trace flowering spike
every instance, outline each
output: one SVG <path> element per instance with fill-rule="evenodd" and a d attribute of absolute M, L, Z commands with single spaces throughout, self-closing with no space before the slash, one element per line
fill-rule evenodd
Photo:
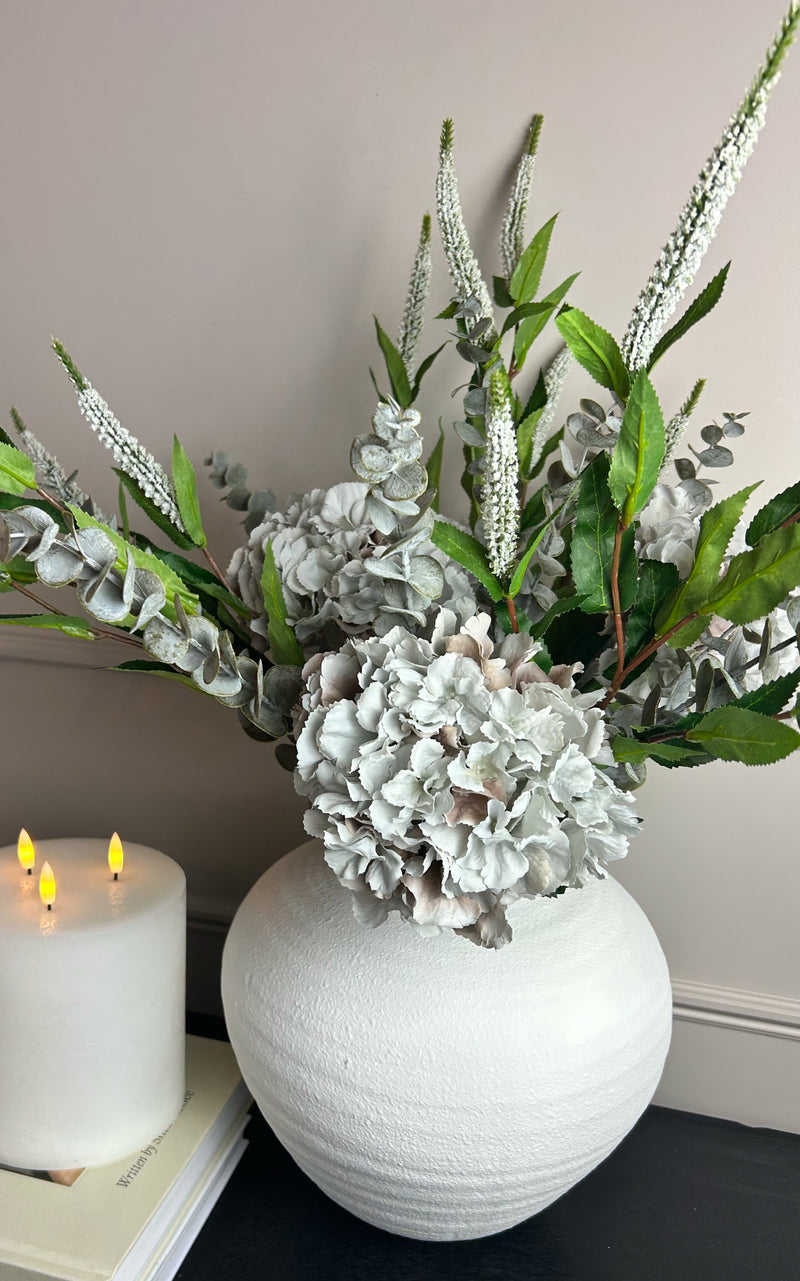
<path fill-rule="evenodd" d="M 546 442 L 550 435 L 558 404 L 565 380 L 573 362 L 573 358 L 568 348 L 564 346 L 559 351 L 544 372 L 544 382 L 547 395 L 546 402 L 533 434 L 531 442 L 531 456 L 530 465 L 532 469 L 539 462 Z"/>
<path fill-rule="evenodd" d="M 453 120 L 444 120 L 440 143 L 440 161 L 436 184 L 437 214 L 444 251 L 453 284 L 461 302 L 474 297 L 480 307 L 476 319 L 487 317 L 491 322 L 491 327 L 484 336 L 484 341 L 492 341 L 496 335 L 491 299 L 476 258 L 471 248 L 463 217 L 453 159 Z"/>
<path fill-rule="evenodd" d="M 665 426 L 665 452 L 661 472 L 671 464 L 678 446 L 684 434 L 691 415 L 698 402 L 705 385 L 705 379 L 699 379 L 695 384 L 689 396 L 674 416 Z"/>
<path fill-rule="evenodd" d="M 509 577 L 516 555 L 519 537 L 519 465 L 508 378 L 504 369 L 495 369 L 489 376 L 486 421 L 486 441 L 485 470 L 482 514 L 489 564 L 492 571 L 501 581 Z"/>
<path fill-rule="evenodd" d="M 525 227 L 529 197 L 539 139 L 544 117 L 537 113 L 532 119 L 524 149 L 518 163 L 501 230 L 500 249 L 507 281 L 509 281 L 524 250 Z"/>
<path fill-rule="evenodd" d="M 698 273 L 702 259 L 716 231 L 729 198 L 733 193 L 764 124 L 768 98 L 779 77 L 781 64 L 794 40 L 800 19 L 800 1 L 792 0 L 779 32 L 766 54 L 765 60 L 738 109 L 702 170 L 681 213 L 677 226 L 660 255 L 634 309 L 623 343 L 623 355 L 630 372 L 646 367 L 660 333 Z"/>
<path fill-rule="evenodd" d="M 16 408 L 12 406 L 10 412 L 11 419 L 20 437 L 20 445 L 23 450 L 34 463 L 37 482 L 40 486 L 51 493 L 62 503 L 83 506 L 87 501 L 88 497 L 76 482 L 74 476 L 68 476 L 57 459 L 27 427 Z M 96 507 L 92 504 L 92 510 L 96 512 Z M 102 515 L 98 519 L 106 520 Z"/>
<path fill-rule="evenodd" d="M 423 325 L 425 308 L 428 300 L 431 272 L 431 217 L 427 213 L 423 216 L 420 236 L 412 268 L 405 307 L 399 331 L 397 345 L 405 366 L 410 381 L 414 378 L 417 349 Z"/>
<path fill-rule="evenodd" d="M 61 344 L 54 339 L 53 348 L 76 388 L 80 411 L 100 440 L 112 453 L 121 470 L 131 479 L 180 532 L 185 532 L 176 501 L 171 480 L 151 453 L 147 450 L 123 427 L 94 387 L 85 379 Z"/>

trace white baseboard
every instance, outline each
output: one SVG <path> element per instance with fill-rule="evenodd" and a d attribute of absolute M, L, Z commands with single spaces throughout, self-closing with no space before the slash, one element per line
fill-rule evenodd
<path fill-rule="evenodd" d="M 680 1020 L 787 1039 L 800 1040 L 800 1000 L 792 998 L 708 985 L 687 980 L 672 979 L 674 1017 Z"/>

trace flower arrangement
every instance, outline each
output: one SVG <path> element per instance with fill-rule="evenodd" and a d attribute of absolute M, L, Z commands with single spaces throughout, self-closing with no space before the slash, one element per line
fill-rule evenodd
<path fill-rule="evenodd" d="M 638 824 L 632 801 L 650 760 L 671 769 L 720 760 L 767 765 L 797 749 L 800 616 L 800 482 L 743 517 L 754 483 L 714 503 L 711 472 L 730 465 L 746 414 L 726 413 L 700 430 L 701 447 L 679 451 L 705 385 L 699 379 L 682 404 L 665 416 L 653 378 L 658 362 L 720 301 L 730 263 L 721 269 L 674 321 L 764 123 L 767 102 L 800 22 L 800 3 L 793 1 L 757 75 L 705 165 L 638 300 L 621 343 L 568 299 L 577 276 L 538 298 L 555 217 L 527 240 L 526 221 L 543 117 L 534 115 L 513 179 L 500 235 L 501 272 L 489 284 L 470 246 L 456 178 L 452 121 L 441 132 L 435 210 L 454 295 L 437 317 L 451 326 L 443 342 L 420 362 L 419 347 L 431 286 L 431 218 L 424 217 L 396 342 L 375 322 L 386 373 L 369 432 L 355 437 L 349 459 L 355 479 L 292 497 L 280 509 L 271 490 L 250 490 L 247 469 L 220 452 L 207 459 L 211 481 L 244 517 L 245 540 L 223 574 L 206 546 L 194 467 L 176 437 L 170 473 L 123 427 L 59 342 L 52 346 L 74 386 L 82 416 L 114 457 L 119 485 L 119 514 L 105 515 L 12 409 L 15 439 L 0 428 L 0 589 L 32 599 L 39 612 L 0 615 L 4 625 L 55 628 L 76 639 L 113 636 L 138 652 L 117 670 L 169 675 L 235 709 L 248 734 L 271 742 L 310 805 L 305 822 L 365 923 L 376 925 L 393 909 L 422 932 L 448 929 L 492 949 L 512 938 L 505 910 L 516 900 L 577 888 L 625 853 Z M 462 361 L 462 415 L 454 422 L 467 505 L 463 523 L 439 513 L 439 486 L 447 440 L 443 430 L 426 459 L 417 402 L 425 374 L 446 349 Z M 577 363 L 596 385 L 571 413 L 560 407 L 564 379 Z M 83 614 L 61 613 L 38 595 L 37 585 L 73 588 Z M 562 346 L 537 368 L 530 354 L 551 321 Z M 134 502 L 159 532 L 141 532 L 131 524 L 128 505 Z"/>

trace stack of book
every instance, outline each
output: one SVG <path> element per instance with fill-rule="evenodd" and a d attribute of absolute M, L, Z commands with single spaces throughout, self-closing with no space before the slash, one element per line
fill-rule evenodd
<path fill-rule="evenodd" d="M 250 1099 L 228 1044 L 196 1037 L 186 1037 L 186 1092 L 183 1107 L 174 1124 L 141 1150 L 116 1163 L 77 1171 L 16 1171 L 0 1167 L 0 1281 L 41 1281 L 48 1277 L 64 1281 L 171 1281 L 240 1159 L 247 1143 L 243 1136 Z"/>

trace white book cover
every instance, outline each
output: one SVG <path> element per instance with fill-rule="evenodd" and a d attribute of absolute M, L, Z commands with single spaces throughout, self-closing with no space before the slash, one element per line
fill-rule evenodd
<path fill-rule="evenodd" d="M 151 1258 L 194 1197 L 204 1174 L 230 1143 L 233 1126 L 241 1135 L 242 1115 L 249 1098 L 228 1044 L 198 1037 L 187 1037 L 186 1095 L 181 1113 L 171 1127 L 142 1149 L 111 1165 L 86 1168 L 70 1186 L 0 1168 L 0 1281 L 40 1275 L 66 1281 L 109 1281 L 140 1239 L 146 1239 L 145 1261 Z"/>

